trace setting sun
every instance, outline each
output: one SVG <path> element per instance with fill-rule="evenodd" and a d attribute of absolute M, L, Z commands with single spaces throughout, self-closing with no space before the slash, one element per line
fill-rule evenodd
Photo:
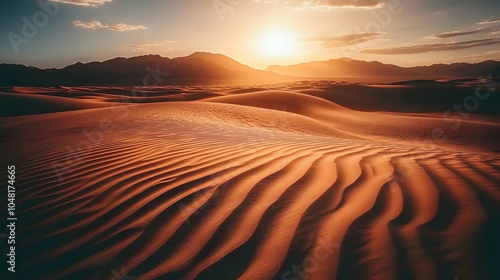
<path fill-rule="evenodd" d="M 260 48 L 262 53 L 268 56 L 276 57 L 285 56 L 291 54 L 294 48 L 294 41 L 292 35 L 286 32 L 281 31 L 277 31 L 269 31 L 262 36 L 260 43 Z"/>

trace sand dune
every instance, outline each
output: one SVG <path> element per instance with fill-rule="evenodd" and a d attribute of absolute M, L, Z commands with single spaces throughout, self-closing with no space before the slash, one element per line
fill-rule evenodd
<path fill-rule="evenodd" d="M 32 114 L 40 114 L 56 112 L 61 112 L 73 110 L 78 110 L 103 107 L 110 106 L 110 104 L 99 103 L 91 100 L 79 100 L 65 99 L 57 96 L 43 95 L 44 96 L 36 95 L 32 96 L 27 94 L 14 93 L 0 93 L 1 110 L 0 116 L 16 116 Z"/>
<path fill-rule="evenodd" d="M 500 156 L 496 139 L 500 128 L 495 115 L 472 115 L 455 130 L 439 114 L 426 112 L 403 113 L 366 111 L 344 106 L 327 98 L 332 84 L 318 81 L 255 87 L 151 88 L 144 104 L 116 101 L 127 96 L 127 88 L 82 87 L 57 89 L 68 94 L 54 94 L 54 89 L 16 89 L 16 93 L 1 93 L 5 96 L 53 104 L 63 112 L 29 116 L 42 111 L 27 112 L 24 116 L 4 117 L 0 125 L 4 155 L 2 164 L 16 164 L 18 217 L 22 222 L 17 231 L 18 249 L 24 253 L 18 265 L 19 274 L 26 279 L 115 279 L 128 275 L 143 279 L 453 279 L 494 279 L 499 275 L 500 193 Z M 430 146 L 424 142 L 435 127 L 443 127 L 448 139 Z M 86 109 L 80 104 L 100 104 Z"/>
<path fill-rule="evenodd" d="M 395 114 L 391 112 L 369 112 L 351 109 L 330 101 L 324 96 L 329 94 L 329 90 L 314 89 L 315 94 L 310 95 L 311 91 L 304 92 L 300 89 L 298 92 L 270 90 L 202 99 L 203 102 L 227 103 L 289 112 L 305 116 L 323 123 L 347 135 L 346 138 L 357 139 L 375 139 L 392 142 L 397 141 L 412 145 L 417 141 L 423 144 L 431 139 L 435 129 L 442 130 L 447 138 L 445 148 L 454 143 L 467 148 L 484 148 L 494 150 L 498 148 L 496 136 L 500 130 L 498 115 L 491 115 L 485 118 L 480 114 L 457 121 L 458 113 L 451 117 L 445 118 L 443 113 L 431 113 Z M 399 110 L 406 110 L 413 112 L 409 106 L 424 106 L 413 101 L 405 101 L 404 104 L 411 104 L 406 106 L 392 100 L 385 104 Z M 354 95 L 349 97 L 353 103 L 357 101 L 366 106 L 373 106 L 372 97 L 368 101 L 362 102 Z M 452 106 L 456 97 L 454 97 L 445 101 Z M 433 141 L 433 145 L 439 145 L 441 141 Z M 363 96 L 370 96 L 374 92 L 368 92 Z M 461 129 L 455 129 L 458 121 Z M 320 91 L 324 94 L 316 94 Z M 403 92 L 400 94 L 412 94 Z"/>

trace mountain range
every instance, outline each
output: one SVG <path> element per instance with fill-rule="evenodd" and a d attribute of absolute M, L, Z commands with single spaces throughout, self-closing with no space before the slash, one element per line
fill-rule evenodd
<path fill-rule="evenodd" d="M 0 86 L 55 86 L 64 85 L 68 86 L 89 85 L 146 85 L 181 84 L 206 84 L 224 82 L 248 82 L 252 81 L 269 82 L 290 80 L 291 78 L 267 71 L 254 69 L 238 62 L 226 56 L 219 54 L 197 52 L 185 57 L 170 58 L 153 55 L 147 55 L 128 58 L 120 57 L 101 62 L 83 63 L 79 62 L 60 69 L 41 69 L 22 65 L 8 64 L 0 64 Z"/>
<path fill-rule="evenodd" d="M 492 75 L 496 77 L 500 76 L 500 62 L 491 60 L 478 63 L 472 63 L 434 64 L 429 66 L 407 67 L 402 67 L 390 64 L 386 64 L 376 61 L 369 62 L 350 59 L 351 58 L 341 58 L 324 61 L 317 61 L 288 66 L 281 66 L 277 65 L 269 66 L 266 70 L 283 75 L 293 76 L 307 78 L 348 78 L 363 79 L 378 78 L 382 79 L 386 78 L 403 79 L 441 79 L 474 78 Z"/>
<path fill-rule="evenodd" d="M 68 86 L 89 85 L 155 85 L 178 84 L 256 83 L 266 83 L 281 82 L 305 79 L 352 79 L 364 81 L 396 81 L 416 79 L 465 78 L 476 78 L 481 75 L 486 76 L 492 75 L 496 77 L 500 76 L 500 62 L 491 60 L 473 64 L 466 63 L 442 64 L 435 64 L 430 66 L 404 67 L 373 61 L 369 62 L 344 58 L 304 63 L 288 66 L 270 66 L 265 70 L 258 70 L 242 64 L 224 55 L 202 52 L 197 52 L 185 57 L 169 58 L 156 55 L 147 55 L 128 58 L 120 57 L 101 62 L 83 63 L 79 62 L 60 69 L 40 69 L 35 67 L 13 64 L 0 64 L 0 86 L 55 86 L 64 85 Z"/>

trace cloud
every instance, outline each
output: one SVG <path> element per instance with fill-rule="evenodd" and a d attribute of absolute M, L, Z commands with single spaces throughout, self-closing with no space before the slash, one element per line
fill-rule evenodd
<path fill-rule="evenodd" d="M 442 38 L 440 39 L 467 35 L 479 33 L 481 32 L 481 29 L 477 29 L 479 30 L 465 31 L 456 31 L 446 32 L 439 34 L 431 35 L 430 38 Z"/>
<path fill-rule="evenodd" d="M 49 1 L 61 3 L 77 5 L 82 6 L 94 6 L 92 7 L 100 6 L 106 3 L 106 2 L 110 2 L 113 0 L 49 0 Z"/>
<path fill-rule="evenodd" d="M 83 28 L 88 29 L 108 29 L 114 31 L 120 31 L 118 32 L 137 30 L 142 30 L 147 29 L 147 27 L 142 25 L 131 25 L 123 23 L 109 24 L 105 24 L 100 22 L 96 20 L 88 21 L 82 21 L 74 20 L 71 22 L 75 25 L 74 26 Z"/>
<path fill-rule="evenodd" d="M 369 32 L 371 33 L 366 33 L 346 34 L 333 37 L 315 37 L 309 38 L 304 40 L 304 42 L 321 42 L 321 46 L 325 48 L 332 48 L 358 44 L 366 42 L 377 38 L 384 33 L 382 32 Z"/>
<path fill-rule="evenodd" d="M 455 37 L 460 36 L 476 34 L 485 33 L 491 32 L 489 33 L 494 34 L 500 31 L 500 27 L 489 27 L 487 28 L 481 28 L 473 30 L 454 31 L 448 32 L 443 33 L 430 36 L 428 37 L 433 38 L 437 38 L 442 39 Z"/>
<path fill-rule="evenodd" d="M 451 38 L 461 36 L 477 34 L 483 33 L 498 34 L 500 31 L 500 27 L 496 26 L 497 27 L 483 27 L 475 29 L 467 30 L 459 30 L 447 32 L 442 33 L 429 36 L 428 37 L 428 38 L 441 39 Z M 477 24 L 483 24 L 500 23 L 500 18 L 492 18 L 487 20 L 476 23 Z"/>
<path fill-rule="evenodd" d="M 490 19 L 480 22 L 476 23 L 478 24 L 488 24 L 493 23 L 500 22 L 500 18 L 492 18 L 494 19 Z"/>
<path fill-rule="evenodd" d="M 378 0 L 254 0 L 253 3 L 265 3 L 284 4 L 290 7 L 301 9 L 318 9 L 329 10 L 335 8 L 375 8 L 380 7 L 384 5 L 384 3 Z"/>
<path fill-rule="evenodd" d="M 500 44 L 500 38 L 490 38 L 486 39 L 474 40 L 446 43 L 423 44 L 415 45 L 411 45 L 399 47 L 390 48 L 374 49 L 366 49 L 362 51 L 363 53 L 385 55 L 417 54 L 430 52 L 437 51 L 452 51 L 471 48 L 491 45 Z"/>
<path fill-rule="evenodd" d="M 141 42 L 131 45 L 125 47 L 131 49 L 132 52 L 140 53 L 144 53 L 155 54 L 167 52 L 174 50 L 174 48 L 170 45 L 178 43 L 176 42 L 178 41 L 165 40 L 163 41 L 151 41 Z"/>

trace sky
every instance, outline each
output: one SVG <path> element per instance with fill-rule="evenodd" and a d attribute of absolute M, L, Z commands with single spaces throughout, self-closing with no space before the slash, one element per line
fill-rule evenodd
<path fill-rule="evenodd" d="M 427 65 L 435 63 L 476 62 L 492 59 L 500 61 L 500 0 L 259 0 L 2 0 L 0 4 L 0 63 L 24 64 L 41 68 L 59 68 L 77 62 L 102 61 L 116 57 L 130 57 L 148 54 L 158 54 L 165 57 L 186 56 L 197 51 L 201 51 L 224 54 L 244 64 L 260 69 L 276 64 L 285 65 L 347 57 L 369 61 L 378 61 L 404 66 Z"/>

